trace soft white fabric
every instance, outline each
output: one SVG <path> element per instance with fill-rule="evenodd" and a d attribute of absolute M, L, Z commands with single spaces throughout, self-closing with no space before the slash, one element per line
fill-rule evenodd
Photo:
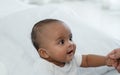
<path fill-rule="evenodd" d="M 70 60 L 70 62 L 65 64 L 64 67 L 60 67 L 43 59 L 42 58 L 37 62 L 34 64 L 35 74 L 36 75 L 40 75 L 38 74 L 45 75 L 80 75 L 80 73 L 79 68 L 82 61 L 80 60 L 82 60 L 82 56 L 77 54 L 76 54 L 74 58 L 73 58 L 71 62 Z"/>
<path fill-rule="evenodd" d="M 37 6 L 35 6 L 23 3 L 18 0 L 0 0 L 0 18 L 1 18 L 10 14 L 21 11 L 27 9 L 32 8 Z"/>
<path fill-rule="evenodd" d="M 85 23 L 91 27 L 92 27 L 100 31 L 101 32 L 106 34 L 113 38 L 118 38 L 116 39 L 120 40 L 120 33 L 119 35 L 120 31 L 120 25 L 119 25 L 120 23 L 119 18 L 120 18 L 119 14 L 120 16 L 120 11 L 118 10 L 114 11 L 101 8 L 101 5 L 100 7 L 98 3 L 98 5 L 89 1 L 84 1 L 82 2 L 72 2 L 62 4 L 65 5 L 73 10 L 74 10 L 75 14 L 76 12 L 78 16 L 76 17 L 79 17 L 80 21 L 84 22 Z"/>
<path fill-rule="evenodd" d="M 120 0 L 20 0 L 20 1 L 30 4 L 40 5 L 54 3 L 58 3 L 56 4 L 60 3 L 69 2 L 73 1 L 71 2 L 78 1 L 76 2 L 84 1 L 93 2 L 94 4 L 98 4 L 102 7 L 101 8 L 109 10 L 118 11 L 120 10 Z"/>
<path fill-rule="evenodd" d="M 7 70 L 5 66 L 1 61 L 0 63 L 0 75 L 7 75 Z"/>
<path fill-rule="evenodd" d="M 70 26 L 71 29 L 73 33 L 73 39 L 77 45 L 77 53 L 85 54 L 90 53 L 105 55 L 110 51 L 115 48 L 119 47 L 119 42 L 103 33 L 95 29 L 89 25 L 87 25 L 92 23 L 85 23 L 85 21 L 81 20 L 84 18 L 79 16 L 82 14 L 76 14 L 76 12 L 75 12 L 68 7 L 67 7 L 60 5 L 44 5 L 46 6 L 37 7 L 29 9 L 9 15 L 5 17 L 0 19 L 0 59 L 4 64 L 6 66 L 8 75 L 34 75 L 33 68 L 34 63 L 39 59 L 39 56 L 37 52 L 32 45 L 30 37 L 30 33 L 32 28 L 35 23 L 43 19 L 48 18 L 54 18 L 59 19 L 63 21 Z M 97 75 L 105 73 L 112 70 L 110 69 L 112 68 L 104 67 L 99 68 L 101 69 L 94 68 L 96 69 L 86 69 L 82 71 L 83 73 L 81 74 L 87 75 L 91 74 L 95 75 L 97 71 L 98 74 Z M 112 72 L 115 73 L 116 73 L 116 71 Z M 90 70 L 94 70 L 94 72 L 92 71 Z M 39 75 L 41 75 L 40 72 Z"/>
<path fill-rule="evenodd" d="M 19 0 L 30 4 L 34 4 L 41 5 L 51 3 L 60 3 L 66 1 L 80 1 L 78 0 Z"/>
<path fill-rule="evenodd" d="M 0 45 L 0 60 L 3 64 L 4 63 L 5 66 L 7 70 L 6 73 L 6 75 L 25 75 L 23 74 L 28 75 L 34 75 L 32 71 L 32 65 L 35 61 L 28 53 L 27 51 L 26 53 L 26 48 L 22 46 L 22 45 L 17 42 L 18 41 L 14 39 L 10 36 L 5 34 L 3 36 L 1 33 L 0 40 L 1 42 L 0 43 L 1 47 Z"/>

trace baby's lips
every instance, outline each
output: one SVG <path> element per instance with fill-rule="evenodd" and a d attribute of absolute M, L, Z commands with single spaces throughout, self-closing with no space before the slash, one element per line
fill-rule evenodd
<path fill-rule="evenodd" d="M 69 54 L 73 52 L 73 50 L 71 50 L 66 53 Z"/>

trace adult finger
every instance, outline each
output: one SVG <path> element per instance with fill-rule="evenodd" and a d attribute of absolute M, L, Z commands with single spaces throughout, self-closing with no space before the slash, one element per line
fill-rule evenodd
<path fill-rule="evenodd" d="M 107 57 L 112 59 L 116 59 L 115 54 L 116 56 L 116 50 L 114 50 L 110 52 L 107 56 Z"/>
<path fill-rule="evenodd" d="M 115 49 L 111 52 L 107 55 L 112 59 L 120 59 L 120 48 L 116 48 L 118 49 Z"/>
<path fill-rule="evenodd" d="M 120 62 L 119 64 L 116 69 L 117 69 L 117 70 L 120 74 Z"/>

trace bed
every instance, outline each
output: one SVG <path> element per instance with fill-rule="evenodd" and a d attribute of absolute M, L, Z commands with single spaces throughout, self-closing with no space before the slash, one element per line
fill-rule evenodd
<path fill-rule="evenodd" d="M 8 10 L 5 9 L 5 11 L 10 11 L 8 14 L 3 11 L 2 12 L 0 18 L 0 68 L 0 75 L 34 75 L 33 69 L 35 61 L 39 59 L 39 55 L 35 49 L 32 45 L 30 37 L 31 29 L 34 24 L 42 19 L 51 18 L 59 19 L 67 23 L 70 27 L 74 36 L 73 39 L 77 45 L 77 53 L 86 54 L 96 54 L 105 55 L 109 53 L 112 50 L 120 47 L 120 36 L 120 32 L 119 27 L 120 29 L 119 23 L 120 25 L 119 18 L 120 18 L 118 13 L 104 10 L 98 5 L 93 5 L 93 3 L 86 1 L 77 1 L 73 2 L 66 2 L 58 4 L 57 3 L 42 5 L 35 6 L 33 5 L 26 5 L 20 4 L 20 7 L 16 10 L 13 9 L 15 8 L 12 8 Z M 120 75 L 114 68 L 105 66 L 101 67 L 93 68 L 80 68 L 81 75 Z M 17 2 L 15 3 L 14 1 L 15 5 Z"/>

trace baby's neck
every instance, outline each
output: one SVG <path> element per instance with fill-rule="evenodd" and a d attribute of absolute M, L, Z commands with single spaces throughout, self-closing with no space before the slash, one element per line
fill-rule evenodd
<path fill-rule="evenodd" d="M 50 62 L 58 66 L 63 67 L 65 66 L 65 63 L 61 63 L 55 62 Z"/>
<path fill-rule="evenodd" d="M 50 62 L 60 67 L 64 67 L 65 66 L 65 62 L 61 62 L 51 59 L 44 59 L 47 60 L 49 62 Z"/>

